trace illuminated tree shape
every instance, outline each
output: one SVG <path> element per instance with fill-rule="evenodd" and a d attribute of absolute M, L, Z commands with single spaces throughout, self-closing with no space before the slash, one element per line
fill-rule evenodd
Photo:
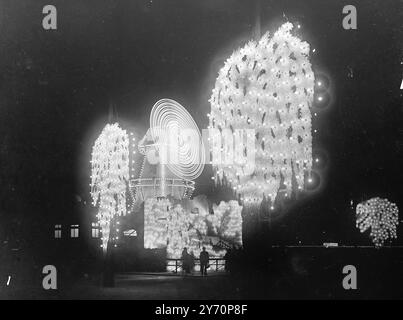
<path fill-rule="evenodd" d="M 398 223 L 398 208 L 396 204 L 390 202 L 386 199 L 376 197 L 358 204 L 356 208 L 356 227 L 360 229 L 361 234 L 371 228 L 370 237 L 377 248 L 382 247 L 385 241 L 391 238 L 396 238 L 397 236 L 396 231 Z"/>
<path fill-rule="evenodd" d="M 92 203 L 95 207 L 99 203 L 99 210 L 97 216 L 102 232 L 102 246 L 105 253 L 109 239 L 111 220 L 116 216 L 126 215 L 126 192 L 127 182 L 129 178 L 129 139 L 126 131 L 120 128 L 117 122 L 113 124 L 107 124 L 95 142 L 93 147 L 91 165 L 92 163 L 91 190 Z"/>
<path fill-rule="evenodd" d="M 246 205 L 260 203 L 264 195 L 274 201 L 280 187 L 289 192 L 296 188 L 300 189 L 304 188 L 305 174 L 311 171 L 312 162 L 311 107 L 314 90 L 314 76 L 309 59 L 310 45 L 290 33 L 294 26 L 290 23 L 284 23 L 271 38 L 268 32 L 258 42 L 252 41 L 233 53 L 220 71 L 210 100 L 211 108 L 209 128 L 229 129 L 235 134 L 236 129 L 253 129 L 255 134 L 255 156 L 254 171 L 250 174 L 247 170 L 252 164 L 236 158 L 233 164 L 214 163 L 218 180 L 225 178 L 239 195 Z M 241 141 L 243 150 L 246 150 L 245 143 Z"/>

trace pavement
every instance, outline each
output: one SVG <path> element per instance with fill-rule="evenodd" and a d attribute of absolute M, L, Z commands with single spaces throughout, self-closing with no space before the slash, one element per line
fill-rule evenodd
<path fill-rule="evenodd" d="M 65 284 L 61 282 L 58 283 L 58 290 L 45 290 L 38 286 L 31 285 L 14 287 L 11 285 L 0 290 L 0 299 L 72 299 L 76 300 L 87 299 L 105 299 L 112 300 L 116 299 L 131 300 L 162 300 L 171 299 L 175 300 L 188 299 L 192 300 L 205 299 L 235 299 L 240 298 L 235 287 L 233 288 L 231 278 L 223 273 L 213 273 L 204 277 L 198 274 L 184 276 L 179 274 L 165 273 L 122 273 L 115 275 L 115 287 L 111 288 L 104 288 L 101 284 L 100 278 L 86 279 L 81 279 L 73 283 Z"/>

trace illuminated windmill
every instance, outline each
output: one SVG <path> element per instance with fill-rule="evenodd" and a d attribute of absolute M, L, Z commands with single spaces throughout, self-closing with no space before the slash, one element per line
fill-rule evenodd
<path fill-rule="evenodd" d="M 174 100 L 168 99 L 161 99 L 152 107 L 150 118 L 150 127 L 144 137 L 139 141 L 138 146 L 139 151 L 143 156 L 143 163 L 138 178 L 132 178 L 130 181 L 130 188 L 134 201 L 143 201 L 149 198 L 162 197 L 170 196 L 177 199 L 185 199 L 191 196 L 195 188 L 194 180 L 201 174 L 204 168 L 204 148 L 200 132 L 194 120 L 184 107 Z"/>

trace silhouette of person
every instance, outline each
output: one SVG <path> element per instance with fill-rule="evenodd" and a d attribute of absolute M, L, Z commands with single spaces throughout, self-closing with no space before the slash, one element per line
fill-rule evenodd
<path fill-rule="evenodd" d="M 187 251 L 187 248 L 185 247 L 182 252 L 182 257 L 181 255 L 182 263 L 182 271 L 186 273 L 186 274 L 190 273 L 189 255 Z"/>
<path fill-rule="evenodd" d="M 225 271 L 227 272 L 231 272 L 232 270 L 233 254 L 231 249 L 228 249 L 224 257 L 225 261 Z"/>
<path fill-rule="evenodd" d="M 192 273 L 193 273 L 193 271 L 195 264 L 195 257 L 193 251 L 190 251 L 192 252 L 188 255 L 189 259 L 188 257 L 189 261 L 189 272 Z"/>
<path fill-rule="evenodd" d="M 203 276 L 207 276 L 207 269 L 209 265 L 209 256 L 208 251 L 207 253 L 205 246 L 204 248 L 203 246 L 202 251 L 200 254 L 200 269 L 201 273 Z"/>

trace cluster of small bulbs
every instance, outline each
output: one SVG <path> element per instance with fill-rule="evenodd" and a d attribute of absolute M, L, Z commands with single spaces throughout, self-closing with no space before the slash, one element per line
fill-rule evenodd
<path fill-rule="evenodd" d="M 131 201 L 131 205 L 130 210 L 132 213 L 135 209 L 136 195 L 136 189 L 133 185 L 133 179 L 135 179 L 135 174 L 137 169 L 136 164 L 135 157 L 137 146 L 135 137 L 133 132 L 130 132 L 130 146 L 129 150 L 130 158 L 130 171 L 129 192 Z M 139 172 L 139 178 L 141 178 L 142 173 L 144 169 L 145 157 L 144 157 L 142 165 Z"/>
<path fill-rule="evenodd" d="M 258 42 L 252 41 L 233 53 L 220 71 L 210 100 L 211 108 L 209 128 L 217 128 L 221 130 L 230 128 L 235 135 L 235 129 L 254 129 L 255 137 L 255 161 L 253 174 L 244 174 L 246 167 L 253 165 L 242 159 L 236 159 L 232 165 L 220 164 L 215 165 L 217 180 L 226 178 L 241 197 L 245 205 L 261 203 L 264 195 L 274 203 L 279 189 L 284 188 L 289 195 L 294 188 L 303 189 L 306 174 L 310 174 L 312 162 L 311 106 L 313 101 L 315 77 L 309 59 L 310 45 L 290 33 L 294 26 L 290 23 L 284 23 L 271 38 L 268 32 Z M 243 147 L 246 153 L 247 149 L 244 142 Z"/>
<path fill-rule="evenodd" d="M 192 251 L 190 234 L 191 228 L 191 215 L 183 209 L 183 208 L 180 204 L 176 204 L 178 205 L 173 206 L 168 215 L 167 220 L 168 233 L 167 236 L 167 256 L 170 258 L 180 258 L 183 248 L 187 246 L 189 254 Z"/>
<path fill-rule="evenodd" d="M 228 202 L 221 201 L 219 205 L 213 205 L 213 210 L 214 214 L 207 216 L 208 221 L 211 223 L 214 233 L 220 237 L 230 241 L 232 243 L 242 247 L 242 206 L 239 205 L 238 201 L 232 200 Z"/>
<path fill-rule="evenodd" d="M 165 198 L 160 199 L 154 198 L 148 198 L 144 204 L 144 247 L 150 249 L 161 248 L 165 248 L 167 245 L 167 239 L 168 233 L 167 223 L 168 215 L 171 209 L 172 204 L 169 199 Z"/>
<path fill-rule="evenodd" d="M 180 258 L 182 253 L 183 248 L 187 247 L 189 252 L 197 253 L 199 249 L 199 245 L 201 238 L 207 234 L 207 226 L 204 218 L 199 215 L 192 214 L 188 212 L 179 204 L 174 204 L 167 198 L 158 199 L 154 198 L 150 198 L 145 201 L 144 213 L 145 217 L 144 230 L 144 247 L 152 249 L 155 248 L 167 248 L 167 254 L 169 258 Z"/>
<path fill-rule="evenodd" d="M 167 252 L 168 258 L 180 258 L 185 247 L 197 257 L 204 246 L 211 254 L 216 255 L 224 254 L 226 252 L 215 252 L 210 244 L 202 241 L 208 234 L 208 222 L 212 225 L 213 230 L 213 235 L 218 236 L 238 245 L 242 245 L 242 219 L 241 214 L 242 208 L 237 201 L 221 202 L 219 206 L 213 207 L 214 215 L 208 214 L 208 211 L 200 210 L 198 214 L 191 213 L 187 210 L 179 203 L 174 204 L 167 198 L 150 198 L 145 201 L 144 210 L 144 247 L 149 249 L 162 248 L 167 248 Z"/>
<path fill-rule="evenodd" d="M 126 131 L 120 128 L 117 122 L 113 124 L 107 124 L 95 142 L 92 152 L 91 169 L 91 190 L 92 204 L 95 206 L 99 204 L 99 209 L 97 217 L 102 233 L 102 248 L 106 252 L 110 233 L 110 228 L 111 220 L 116 216 L 126 215 L 126 193 L 127 183 L 129 179 L 129 139 Z"/>
<path fill-rule="evenodd" d="M 397 238 L 398 214 L 398 209 L 397 205 L 383 198 L 376 197 L 358 204 L 356 208 L 356 226 L 360 231 L 362 233 L 371 228 L 370 236 L 373 242 L 376 247 L 382 247 L 385 241 L 391 238 Z"/>
<path fill-rule="evenodd" d="M 136 154 L 136 140 L 134 136 L 133 132 L 130 132 L 130 144 L 132 156 L 130 158 L 130 176 L 133 180 L 135 178 L 134 174 L 136 170 L 135 159 L 134 155 Z"/>

